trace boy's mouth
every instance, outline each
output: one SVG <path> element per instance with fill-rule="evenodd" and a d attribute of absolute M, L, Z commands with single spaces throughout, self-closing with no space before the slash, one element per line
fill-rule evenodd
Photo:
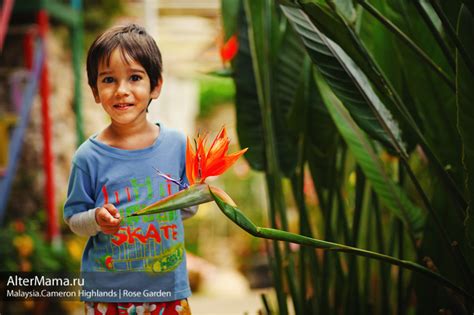
<path fill-rule="evenodd" d="M 129 104 L 121 103 L 122 104 L 117 104 L 113 106 L 114 108 L 119 109 L 126 109 L 133 106 L 133 104 Z"/>

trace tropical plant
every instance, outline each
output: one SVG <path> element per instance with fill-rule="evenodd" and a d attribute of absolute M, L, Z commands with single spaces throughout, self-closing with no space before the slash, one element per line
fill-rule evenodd
<path fill-rule="evenodd" d="M 473 116 L 472 112 L 474 72 L 474 1 L 468 0 L 443 2 L 436 0 L 357 0 L 244 1 L 222 0 L 222 9 L 226 40 L 237 34 L 239 51 L 231 65 L 236 88 L 237 129 L 241 146 L 250 148 L 245 157 L 253 168 L 265 172 L 269 202 L 269 223 L 272 228 L 288 231 L 287 202 L 282 183 L 289 179 L 299 216 L 299 234 L 390 256 L 428 269 L 452 283 L 467 295 L 459 294 L 438 281 L 432 281 L 419 273 L 405 271 L 406 267 L 388 260 L 379 261 L 326 251 L 322 255 L 304 246 L 293 252 L 287 244 L 273 243 L 271 260 L 279 314 L 288 314 L 287 298 L 290 297 L 296 314 L 336 314 L 405 313 L 415 310 L 420 314 L 433 314 L 441 310 L 458 314 L 471 314 L 473 310 L 474 278 L 474 223 L 471 202 L 473 198 Z M 305 202 L 304 188 L 311 178 L 319 201 L 316 207 Z"/>

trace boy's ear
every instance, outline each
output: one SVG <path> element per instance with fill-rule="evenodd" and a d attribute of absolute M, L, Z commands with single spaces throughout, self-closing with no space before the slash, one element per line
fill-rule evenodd
<path fill-rule="evenodd" d="M 100 103 L 100 99 L 99 97 L 97 88 L 91 88 L 94 96 L 95 102 L 99 104 Z"/>
<path fill-rule="evenodd" d="M 159 96 L 160 95 L 163 82 L 163 79 L 160 79 L 158 83 L 152 90 L 150 95 L 152 99 L 157 99 Z"/>

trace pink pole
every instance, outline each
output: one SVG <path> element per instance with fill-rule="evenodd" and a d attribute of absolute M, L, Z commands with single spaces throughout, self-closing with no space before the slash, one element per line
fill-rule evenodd
<path fill-rule="evenodd" d="M 47 218 L 47 234 L 48 240 L 54 242 L 59 240 L 59 229 L 57 211 L 55 206 L 54 185 L 54 171 L 53 173 L 54 157 L 52 151 L 52 124 L 49 113 L 49 104 L 50 88 L 47 63 L 46 62 L 47 58 L 45 56 L 41 75 L 40 90 L 42 105 L 42 128 L 44 148 L 43 151 L 43 158 L 45 177 L 46 177 L 45 194 Z M 38 17 L 39 35 L 43 41 L 46 50 L 46 36 L 49 26 L 49 20 L 46 11 L 42 10 L 38 12 Z"/>
<path fill-rule="evenodd" d="M 0 51 L 4 50 L 3 49 L 3 46 L 7 31 L 10 17 L 14 2 L 13 0 L 4 0 L 2 8 L 0 14 Z"/>

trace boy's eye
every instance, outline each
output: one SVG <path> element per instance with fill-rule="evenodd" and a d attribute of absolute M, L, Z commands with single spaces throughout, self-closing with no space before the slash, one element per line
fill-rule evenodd
<path fill-rule="evenodd" d="M 111 77 L 104 77 L 102 81 L 104 83 L 111 83 L 113 82 L 113 78 Z"/>
<path fill-rule="evenodd" d="M 142 77 L 138 75 L 132 75 L 130 79 L 133 81 L 138 81 L 142 79 Z"/>

